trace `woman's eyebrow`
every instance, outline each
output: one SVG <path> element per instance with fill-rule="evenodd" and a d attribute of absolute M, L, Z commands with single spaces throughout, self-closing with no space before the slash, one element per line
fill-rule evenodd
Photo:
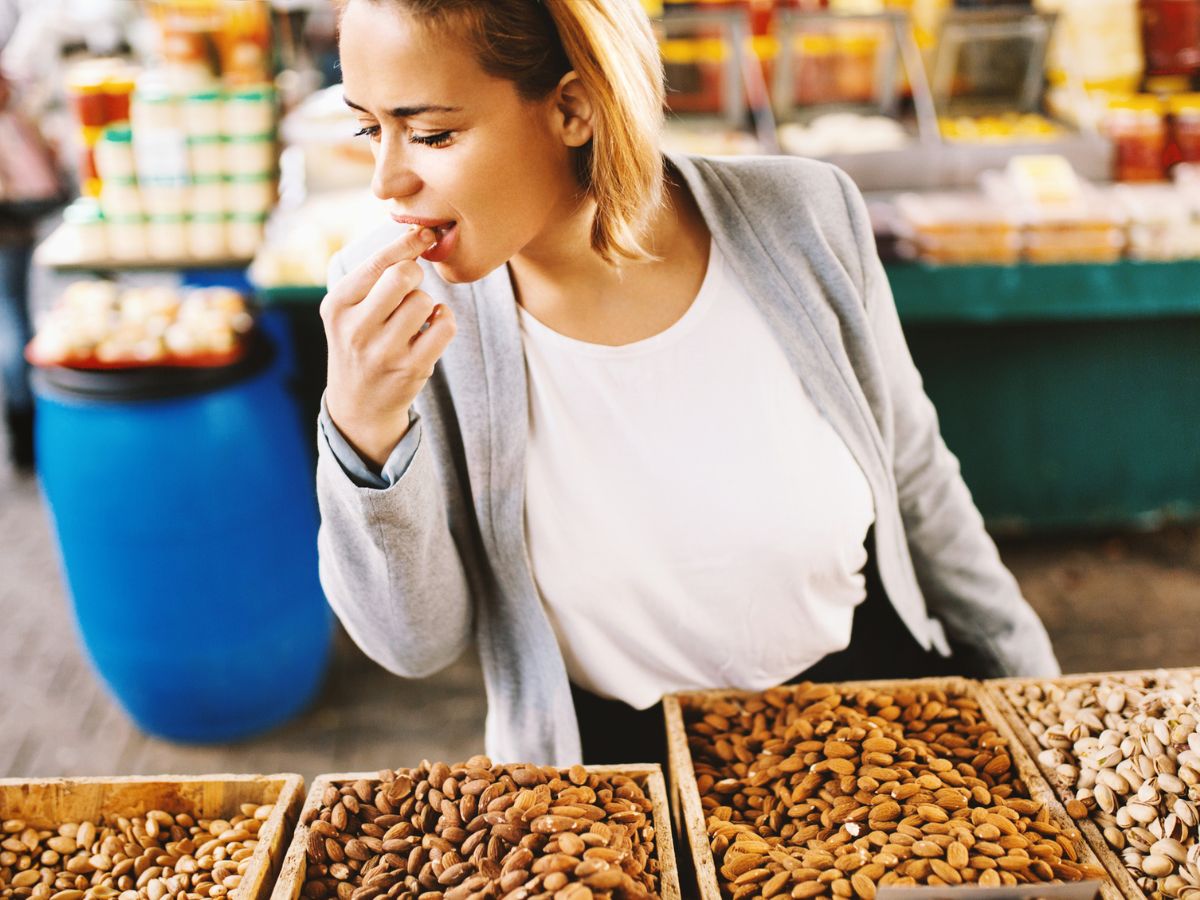
<path fill-rule="evenodd" d="M 397 107 L 387 111 L 389 115 L 396 118 L 408 118 L 430 113 L 460 112 L 462 108 L 431 104 Z M 364 113 L 370 114 L 369 110 L 345 97 L 343 97 L 344 102 L 350 107 Z"/>

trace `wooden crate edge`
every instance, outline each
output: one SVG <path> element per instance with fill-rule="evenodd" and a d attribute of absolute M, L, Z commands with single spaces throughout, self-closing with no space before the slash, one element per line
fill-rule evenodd
<path fill-rule="evenodd" d="M 708 841 L 703 810 L 691 757 L 687 743 L 682 711 L 683 703 L 680 697 L 696 695 L 670 695 L 664 699 L 664 713 L 667 722 L 668 760 L 673 775 L 679 811 L 681 839 L 686 841 L 692 856 L 695 878 L 700 900 L 721 900 L 720 886 L 717 879 L 715 859 Z"/>

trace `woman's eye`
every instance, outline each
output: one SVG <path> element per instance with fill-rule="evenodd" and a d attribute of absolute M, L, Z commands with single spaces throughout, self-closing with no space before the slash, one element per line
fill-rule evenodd
<path fill-rule="evenodd" d="M 380 129 L 379 125 L 374 125 L 370 126 L 364 126 L 358 131 L 354 133 L 355 137 L 365 136 L 373 138 L 379 135 Z"/>
<path fill-rule="evenodd" d="M 449 142 L 455 133 L 451 131 L 445 131 L 436 134 L 424 135 L 410 134 L 409 138 L 410 142 L 433 147 L 438 147 L 443 146 Z"/>

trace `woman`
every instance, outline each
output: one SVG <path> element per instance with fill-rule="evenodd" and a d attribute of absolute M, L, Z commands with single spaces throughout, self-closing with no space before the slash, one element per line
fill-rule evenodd
<path fill-rule="evenodd" d="M 476 640 L 488 689 L 487 751 L 493 758 L 556 763 L 631 761 L 661 753 L 653 704 L 667 691 L 708 687 L 762 688 L 798 677 L 912 676 L 956 669 L 992 674 L 1052 674 L 1058 670 L 1046 633 L 1001 563 L 947 449 L 907 351 L 861 199 L 844 173 L 815 162 L 776 158 L 723 161 L 661 155 L 662 75 L 654 38 L 637 0 L 346 0 L 341 11 L 340 47 L 345 94 L 376 154 L 373 188 L 397 223 L 335 258 L 322 311 L 329 344 L 328 382 L 320 424 L 321 572 L 329 601 L 364 652 L 397 674 L 415 677 L 436 673 Z M 948 663 L 943 627 L 959 651 Z"/>

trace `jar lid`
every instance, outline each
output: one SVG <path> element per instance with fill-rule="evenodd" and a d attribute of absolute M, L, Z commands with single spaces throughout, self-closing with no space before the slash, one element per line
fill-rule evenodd
<path fill-rule="evenodd" d="M 110 125 L 105 128 L 100 139 L 107 142 L 124 144 L 132 142 L 132 130 L 126 122 L 121 124 Z"/>
<path fill-rule="evenodd" d="M 185 97 L 185 102 L 192 103 L 208 103 L 220 101 L 222 98 L 222 93 L 219 87 L 207 87 L 194 90 L 188 93 Z"/>
<path fill-rule="evenodd" d="M 778 56 L 780 49 L 780 45 L 778 39 L 771 35 L 756 35 L 751 38 L 751 44 L 752 52 L 761 60 L 773 60 Z"/>
<path fill-rule="evenodd" d="M 1174 114 L 1179 114 L 1184 113 L 1188 114 L 1200 112 L 1200 93 L 1186 93 L 1173 96 L 1169 100 L 1169 105 L 1170 111 Z"/>
<path fill-rule="evenodd" d="M 188 185 L 188 181 L 187 177 L 165 176 L 149 177 L 141 179 L 142 186 L 146 188 L 163 189 L 183 189 Z"/>
<path fill-rule="evenodd" d="M 1164 110 L 1164 105 L 1161 99 L 1153 95 L 1139 94 L 1113 98 L 1109 102 L 1109 109 L 1115 111 L 1127 111 L 1151 113 L 1161 115 Z"/>
<path fill-rule="evenodd" d="M 274 86 L 267 84 L 251 85 L 231 89 L 226 97 L 231 101 L 260 103 L 265 102 L 273 102 L 275 93 Z"/>
<path fill-rule="evenodd" d="M 62 213 L 64 222 L 73 225 L 89 225 L 102 223 L 104 219 L 102 209 L 95 199 L 88 198 L 80 198 L 65 208 Z"/>
<path fill-rule="evenodd" d="M 175 94 L 164 85 L 153 84 L 149 85 L 138 84 L 133 93 L 133 98 L 136 102 L 144 104 L 171 104 L 177 99 Z"/>

